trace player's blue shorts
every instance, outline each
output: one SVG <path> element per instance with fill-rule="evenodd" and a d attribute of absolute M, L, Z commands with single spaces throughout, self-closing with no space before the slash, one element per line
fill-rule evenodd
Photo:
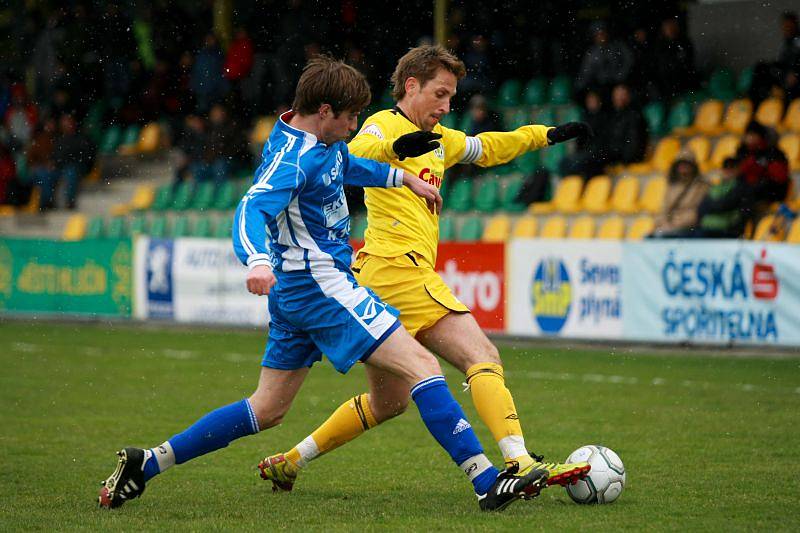
<path fill-rule="evenodd" d="M 351 273 L 331 268 L 312 274 L 305 272 L 278 273 L 278 282 L 269 293 L 270 326 L 269 335 L 262 366 L 277 369 L 292 370 L 311 366 L 325 355 L 339 372 L 345 373 L 359 360 L 364 361 L 400 324 L 397 310 L 383 302 L 369 289 L 358 285 Z"/>

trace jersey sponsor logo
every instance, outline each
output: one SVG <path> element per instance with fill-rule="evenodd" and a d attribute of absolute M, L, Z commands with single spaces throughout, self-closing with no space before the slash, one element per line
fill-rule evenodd
<path fill-rule="evenodd" d="M 382 140 L 385 139 L 379 127 L 374 124 L 370 124 L 362 129 L 358 135 L 369 134 L 374 136 Z"/>
<path fill-rule="evenodd" d="M 421 170 L 418 176 L 421 179 L 432 185 L 436 186 L 437 188 L 441 188 L 442 178 L 431 171 L 431 169 L 426 167 Z"/>
<path fill-rule="evenodd" d="M 349 216 L 348 208 L 343 188 L 334 193 L 334 194 L 323 199 L 322 211 L 325 218 L 325 224 L 327 228 L 332 228 L 340 222 Z"/>
<path fill-rule="evenodd" d="M 370 325 L 379 314 L 385 310 L 385 304 L 376 300 L 372 296 L 368 296 L 353 308 L 355 313 L 366 325 Z"/>
<path fill-rule="evenodd" d="M 334 183 L 341 172 L 343 161 L 342 152 L 337 152 L 336 156 L 336 160 L 334 166 L 327 172 L 323 174 L 322 178 L 325 186 L 329 186 L 333 181 Z"/>

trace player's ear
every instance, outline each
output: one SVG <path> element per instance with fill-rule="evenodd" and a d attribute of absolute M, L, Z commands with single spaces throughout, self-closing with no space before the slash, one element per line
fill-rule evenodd
<path fill-rule="evenodd" d="M 408 77 L 405 81 L 404 85 L 405 93 L 412 96 L 416 94 L 419 90 L 419 82 L 417 78 L 413 77 Z"/>
<path fill-rule="evenodd" d="M 324 103 L 319 107 L 318 111 L 320 118 L 324 119 L 333 114 L 333 111 L 332 106 L 326 103 Z"/>

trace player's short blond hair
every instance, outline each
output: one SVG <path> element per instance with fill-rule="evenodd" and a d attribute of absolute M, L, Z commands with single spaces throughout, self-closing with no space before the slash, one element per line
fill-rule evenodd
<path fill-rule="evenodd" d="M 400 101 L 405 95 L 405 82 L 410 77 L 416 78 L 422 86 L 435 77 L 438 70 L 443 69 L 452 73 L 459 80 L 465 76 L 466 72 L 464 63 L 451 52 L 441 45 L 424 45 L 410 49 L 405 55 L 401 57 L 391 78 L 392 87 L 392 95 L 395 101 Z"/>
<path fill-rule="evenodd" d="M 302 115 L 316 114 L 322 104 L 329 104 L 337 117 L 342 111 L 361 112 L 371 101 L 371 93 L 368 83 L 363 75 L 355 68 L 343 62 L 326 55 L 320 55 L 311 59 L 304 68 L 296 88 L 294 101 L 292 106 L 293 110 Z"/>

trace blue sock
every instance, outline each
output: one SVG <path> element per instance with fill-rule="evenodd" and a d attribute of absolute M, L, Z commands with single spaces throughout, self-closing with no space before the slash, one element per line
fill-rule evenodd
<path fill-rule="evenodd" d="M 487 459 L 479 442 L 461 407 L 450 392 L 443 376 L 437 375 L 421 381 L 411 389 L 411 395 L 429 432 L 448 453 L 454 462 L 465 471 L 473 484 L 476 494 L 486 494 L 500 473 Z"/>
<path fill-rule="evenodd" d="M 257 420 L 247 398 L 237 402 L 210 412 L 181 433 L 177 434 L 161 445 L 146 451 L 147 458 L 143 468 L 144 477 L 146 481 L 175 464 L 180 464 L 197 457 L 225 447 L 232 441 L 245 436 L 257 433 L 259 429 Z"/>

